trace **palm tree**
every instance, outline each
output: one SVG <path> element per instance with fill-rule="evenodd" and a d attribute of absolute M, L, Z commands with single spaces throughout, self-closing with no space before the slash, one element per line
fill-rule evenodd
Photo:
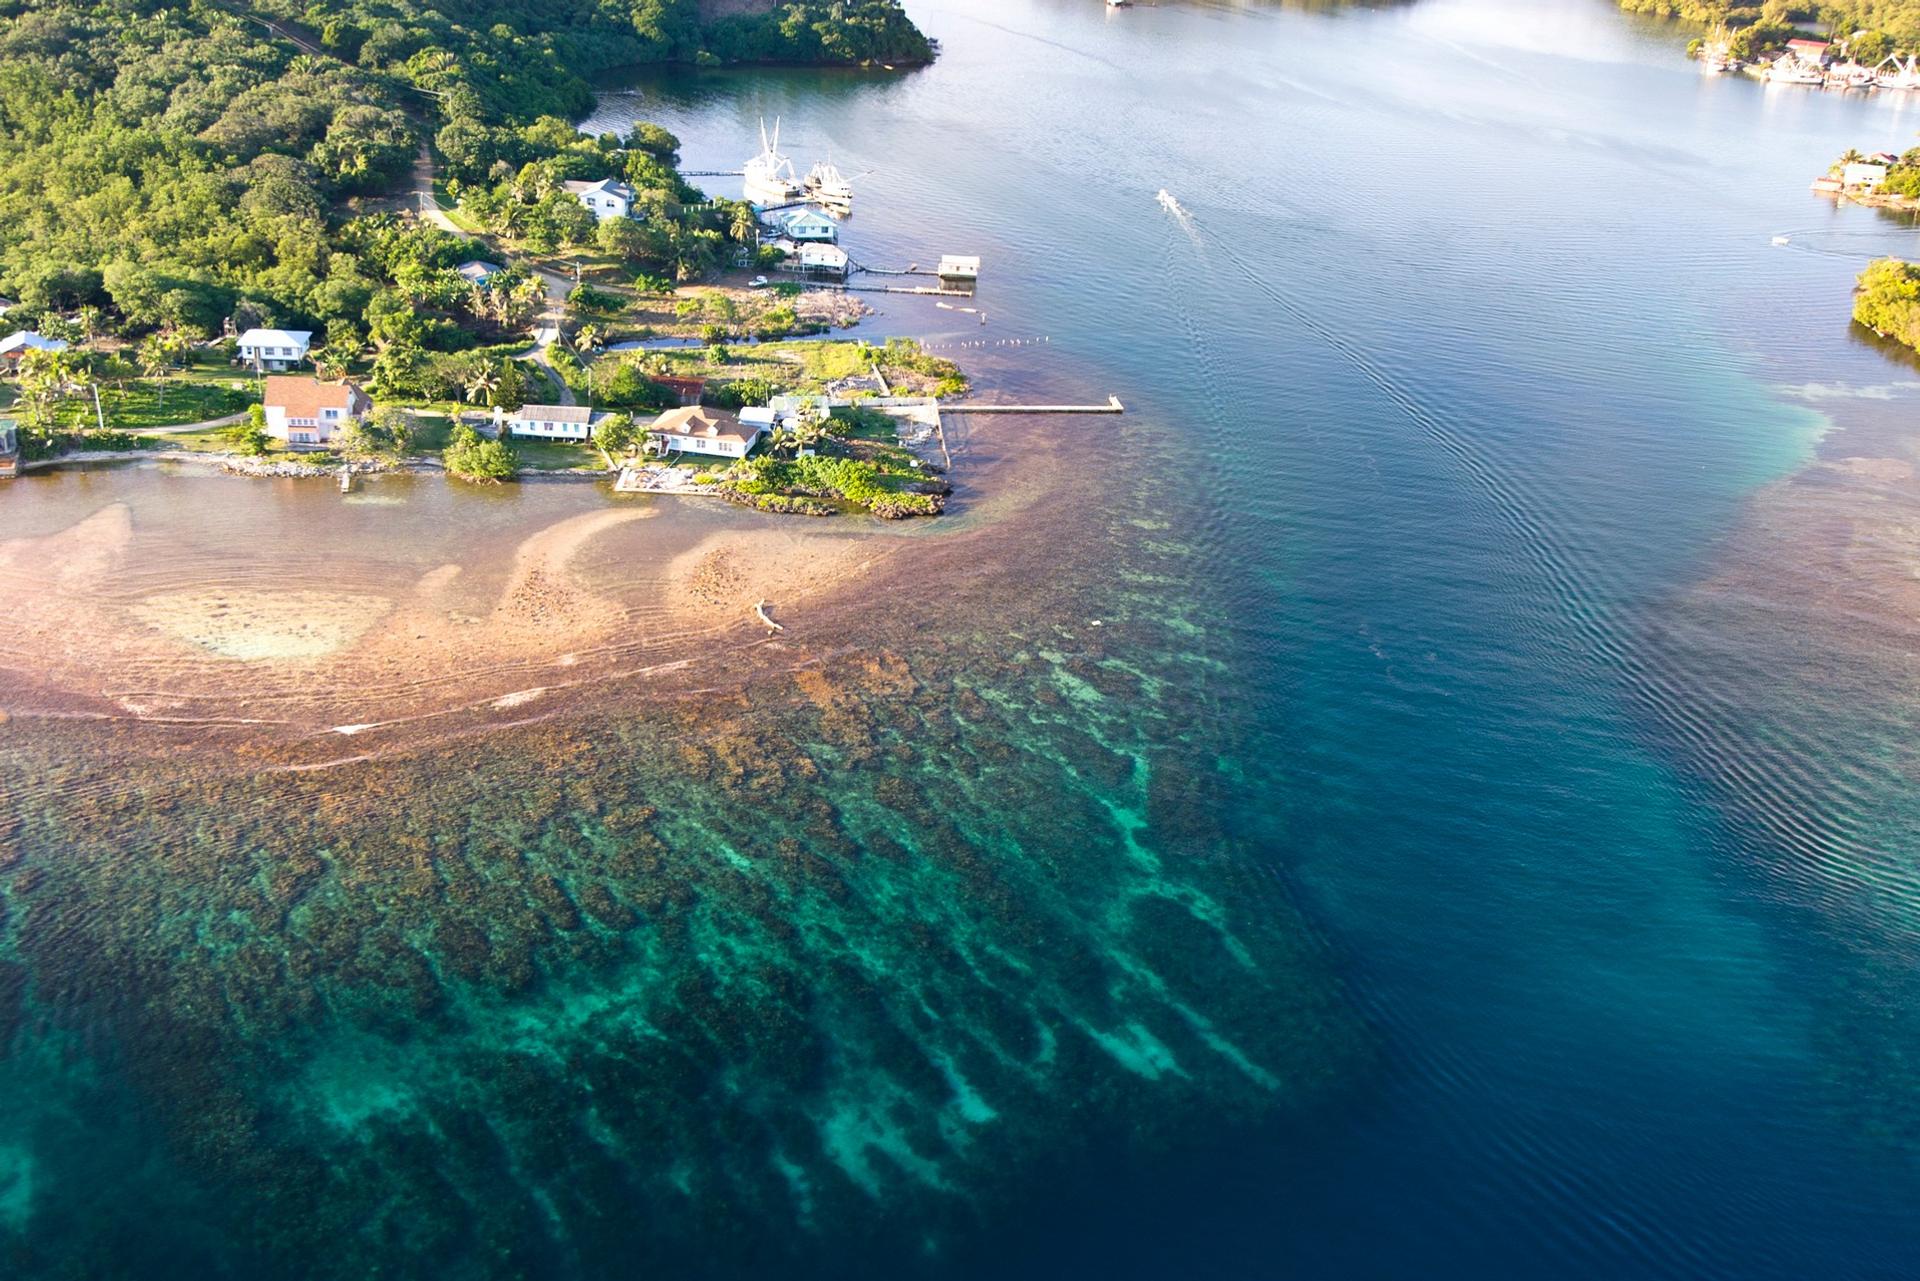
<path fill-rule="evenodd" d="M 99 334 L 103 317 L 101 309 L 97 306 L 89 304 L 81 307 L 78 312 L 78 322 L 87 341 L 92 342 Z"/>
<path fill-rule="evenodd" d="M 731 225 L 729 229 L 731 238 L 738 244 L 749 246 L 754 243 L 758 230 L 758 224 L 750 204 L 742 203 L 734 207 Z"/>
<path fill-rule="evenodd" d="M 1861 152 L 1854 148 L 1850 148 L 1839 158 L 1842 165 L 1864 162 L 1865 157 Z"/>
<path fill-rule="evenodd" d="M 336 349 L 332 343 L 310 350 L 309 355 L 317 376 L 324 380 L 336 379 L 342 377 L 346 374 L 350 358 L 347 352 Z"/>
<path fill-rule="evenodd" d="M 571 345 L 575 351 L 584 356 L 590 355 L 604 346 L 604 340 L 599 326 L 590 322 L 580 326 L 573 337 Z"/>
<path fill-rule="evenodd" d="M 477 403 L 485 399 L 489 401 L 499 386 L 499 377 L 490 367 L 482 366 L 468 382 L 466 386 L 466 398 L 469 402 Z"/>
<path fill-rule="evenodd" d="M 172 355 L 166 340 L 159 333 L 152 333 L 141 339 L 136 348 L 136 360 L 144 373 L 155 378 L 162 376 L 171 364 Z"/>

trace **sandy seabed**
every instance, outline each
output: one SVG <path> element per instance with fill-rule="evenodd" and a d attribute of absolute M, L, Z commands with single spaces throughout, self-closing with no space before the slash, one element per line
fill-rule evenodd
<path fill-rule="evenodd" d="M 272 705 L 272 718 L 298 723 L 339 722 L 335 707 L 377 703 L 381 719 L 483 701 L 505 710 L 531 701 L 549 669 L 566 670 L 570 684 L 590 678 L 594 668 L 683 665 L 755 645 L 769 635 L 754 610 L 763 601 L 791 625 L 806 603 L 854 583 L 899 546 L 885 536 L 742 514 L 743 526 L 660 542 L 640 536 L 661 510 L 657 505 L 588 510 L 547 522 L 512 545 L 478 542 L 460 558 L 421 571 L 341 565 L 332 583 L 294 572 L 276 579 L 270 550 L 236 550 L 225 563 L 183 564 L 166 576 L 163 590 L 142 590 L 171 555 L 162 538 L 143 539 L 126 504 L 110 501 L 65 530 L 0 542 L 0 582 L 15 601 L 0 629 L 0 641 L 43 707 L 90 701 L 136 717 L 234 715 Z"/>

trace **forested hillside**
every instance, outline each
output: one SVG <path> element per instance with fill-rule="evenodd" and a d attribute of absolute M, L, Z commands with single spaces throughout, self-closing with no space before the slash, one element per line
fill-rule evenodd
<path fill-rule="evenodd" d="M 347 222 L 346 198 L 403 190 L 422 141 L 437 138 L 451 155 L 445 171 L 473 180 L 520 173 L 527 202 L 548 201 L 559 178 L 631 174 L 668 214 L 687 197 L 658 138 L 634 148 L 577 137 L 568 123 L 592 102 L 585 77 L 613 65 L 646 62 L 926 60 L 932 49 L 893 0 L 782 3 L 701 25 L 698 0 L 556 0 L 528 5 L 472 0 L 346 0 L 161 3 L 151 0 L 0 0 L 0 293 L 26 304 L 11 320 L 34 322 L 85 307 L 98 324 L 131 335 L 157 327 L 207 335 L 231 315 L 348 331 L 363 324 L 375 295 L 394 286 L 399 266 L 371 249 L 397 242 Z M 663 218 L 630 252 L 637 267 L 682 276 L 717 251 L 714 229 Z M 461 246 L 405 244 L 400 258 L 450 258 Z M 276 34 L 256 18 L 264 12 L 283 22 Z"/>
<path fill-rule="evenodd" d="M 1870 34 L 1861 59 L 1875 52 L 1920 48 L 1920 0 L 1856 0 L 1843 4 L 1813 4 L 1768 0 L 1767 4 L 1743 3 L 1738 0 L 1620 0 L 1623 9 L 1706 22 L 1725 21 L 1730 27 L 1748 29 L 1765 37 L 1757 42 L 1754 51 L 1784 41 L 1794 28 L 1816 33 L 1846 37 L 1859 30 Z"/>

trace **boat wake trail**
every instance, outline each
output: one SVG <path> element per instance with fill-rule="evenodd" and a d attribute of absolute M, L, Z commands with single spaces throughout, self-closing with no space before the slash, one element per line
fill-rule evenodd
<path fill-rule="evenodd" d="M 1191 215 L 1167 189 L 1163 188 L 1157 192 L 1156 201 L 1173 216 L 1176 222 L 1187 235 L 1199 246 L 1200 242 L 1199 234 Z"/>

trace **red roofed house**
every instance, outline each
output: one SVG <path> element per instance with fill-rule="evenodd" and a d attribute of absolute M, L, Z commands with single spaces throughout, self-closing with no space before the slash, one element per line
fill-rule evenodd
<path fill-rule="evenodd" d="M 705 390 L 706 379 L 698 377 L 668 376 L 655 376 L 652 380 L 673 393 L 681 406 L 698 405 Z"/>
<path fill-rule="evenodd" d="M 1787 41 L 1787 50 L 1796 57 L 1816 68 L 1823 66 L 1826 60 L 1829 45 L 1827 41 L 1801 39 Z"/>
<path fill-rule="evenodd" d="M 325 445 L 351 420 L 363 419 L 373 410 L 369 398 L 351 381 L 331 383 L 304 376 L 267 376 L 263 398 L 267 433 L 292 445 Z"/>
<path fill-rule="evenodd" d="M 743 422 L 733 415 L 690 405 L 659 415 L 648 427 L 650 446 L 658 452 L 691 452 L 742 459 L 767 431 L 764 425 Z"/>

